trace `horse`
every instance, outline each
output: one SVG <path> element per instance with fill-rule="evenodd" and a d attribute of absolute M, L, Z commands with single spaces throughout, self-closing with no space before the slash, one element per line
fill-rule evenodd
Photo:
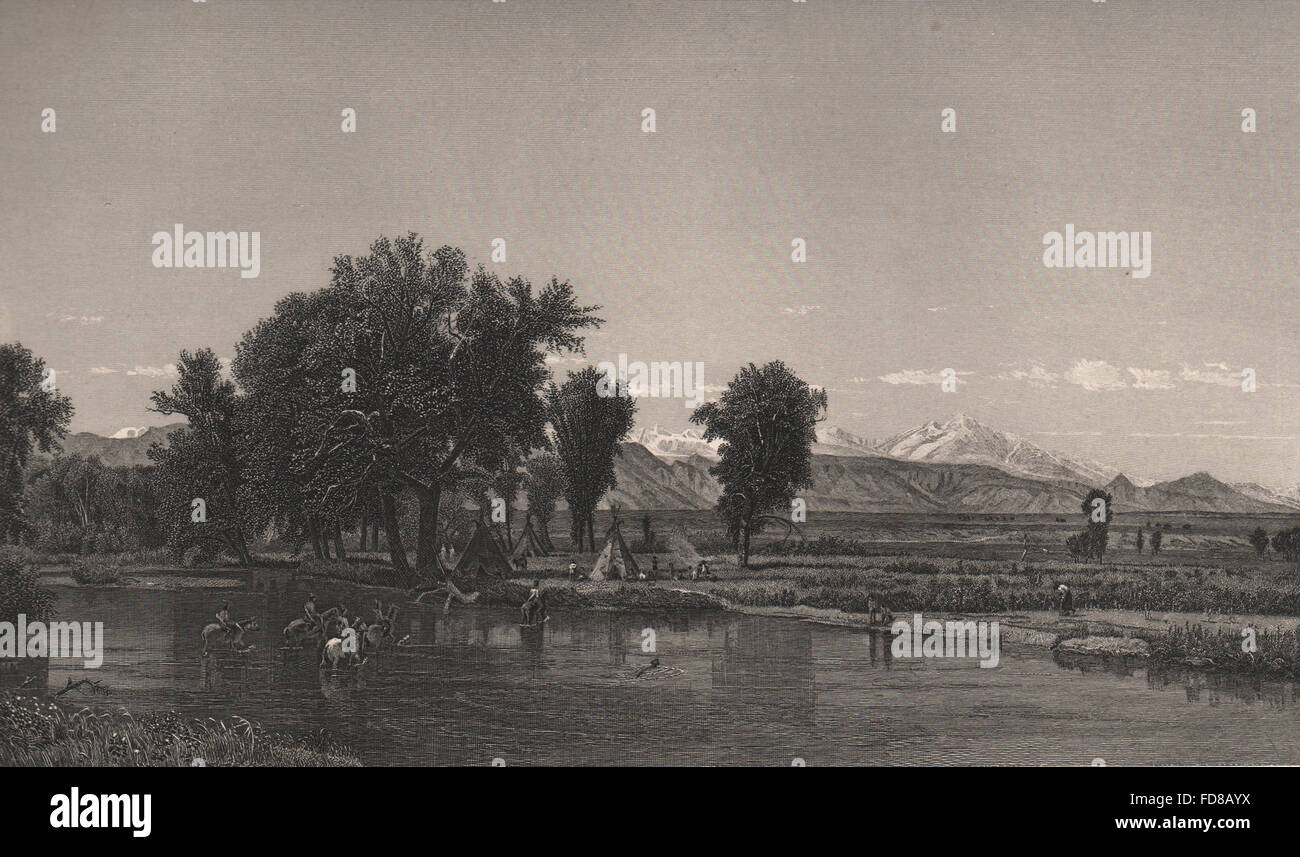
<path fill-rule="evenodd" d="M 235 630 L 232 632 L 217 622 L 207 624 L 202 631 L 202 637 L 204 645 L 202 654 L 206 657 L 213 648 L 218 648 L 235 652 L 246 652 L 252 647 L 243 645 L 243 636 L 246 631 L 256 631 L 260 629 L 256 618 L 249 618 L 232 623 Z"/>
<path fill-rule="evenodd" d="M 385 640 L 392 638 L 392 629 L 398 608 L 392 604 L 386 611 L 380 602 L 376 601 L 375 612 L 376 622 L 359 630 L 344 623 L 338 626 L 327 622 L 327 630 L 331 627 L 337 627 L 337 633 L 331 634 L 323 647 L 320 667 L 338 668 L 340 661 L 349 661 L 354 665 L 364 664 L 370 653 L 378 653 Z M 344 651 L 344 634 L 351 630 L 356 647 L 355 651 Z"/>
<path fill-rule="evenodd" d="M 342 627 L 339 623 L 341 611 L 338 607 L 332 607 L 320 614 L 320 623 L 310 623 L 307 619 L 302 617 L 293 620 L 282 630 L 286 646 L 297 646 L 305 648 L 308 643 L 313 641 L 319 645 L 323 640 L 328 639 L 327 632 L 332 631 L 329 636 L 337 636 Z"/>

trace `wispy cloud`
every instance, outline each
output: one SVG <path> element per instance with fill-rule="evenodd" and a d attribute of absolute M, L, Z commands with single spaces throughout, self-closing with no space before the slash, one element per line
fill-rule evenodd
<path fill-rule="evenodd" d="M 879 380 L 885 383 L 893 385 L 938 385 L 945 380 L 944 370 L 907 369 L 879 376 Z M 954 374 L 958 376 L 974 374 L 969 371 L 959 371 Z"/>
<path fill-rule="evenodd" d="M 1083 359 L 1075 362 L 1073 366 L 1065 372 L 1064 379 L 1089 391 L 1105 391 L 1125 389 L 1127 385 L 1120 369 L 1103 360 L 1093 360 Z"/>
<path fill-rule="evenodd" d="M 818 312 L 822 309 L 822 305 L 799 305 L 797 306 L 783 307 L 781 311 L 786 314 L 792 315 L 803 316 Z"/>
<path fill-rule="evenodd" d="M 1239 387 L 1243 380 L 1241 370 L 1234 370 L 1225 363 L 1204 363 L 1202 368 L 1195 368 L 1187 364 L 1183 365 L 1180 376 L 1185 381 L 1231 387 Z"/>
<path fill-rule="evenodd" d="M 999 380 L 1009 380 L 1024 381 L 1034 386 L 1055 386 L 1060 379 L 1061 375 L 1049 371 L 1040 365 L 1035 364 L 1028 369 L 1015 369 L 1003 372 L 995 377 Z"/>
<path fill-rule="evenodd" d="M 118 374 L 124 374 L 128 376 L 155 377 L 171 377 L 179 374 L 175 364 L 167 364 L 161 367 L 149 365 L 139 365 L 129 368 L 122 364 L 115 364 L 111 366 L 99 366 L 88 369 L 91 375 L 100 376 Z M 223 370 L 228 370 L 230 360 L 224 359 L 222 365 Z"/>
<path fill-rule="evenodd" d="M 1134 377 L 1133 388 L 1151 390 L 1172 389 L 1176 387 L 1170 370 L 1154 369 L 1146 369 L 1129 367 L 1127 371 Z"/>

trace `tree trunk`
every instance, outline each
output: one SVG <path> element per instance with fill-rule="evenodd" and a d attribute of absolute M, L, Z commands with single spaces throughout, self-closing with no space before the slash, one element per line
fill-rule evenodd
<path fill-rule="evenodd" d="M 743 525 L 741 549 L 741 562 L 740 564 L 742 568 L 748 568 L 750 552 L 751 523 L 747 520 Z"/>
<path fill-rule="evenodd" d="M 406 552 L 402 543 L 400 529 L 398 524 L 396 502 L 394 497 L 390 494 L 384 493 L 381 500 L 384 527 L 390 554 L 390 561 L 399 577 L 404 580 L 409 580 L 411 576 L 411 571 Z"/>
<path fill-rule="evenodd" d="M 549 521 L 537 517 L 539 528 L 535 531 L 542 546 L 548 553 L 556 553 L 549 532 Z"/>
<path fill-rule="evenodd" d="M 346 561 L 347 558 L 345 545 L 343 539 L 341 524 L 337 519 L 333 523 L 333 535 L 336 559 L 340 561 Z"/>
<path fill-rule="evenodd" d="M 588 541 L 592 551 L 594 552 L 597 550 L 594 537 L 594 510 L 587 515 L 587 519 Z"/>
<path fill-rule="evenodd" d="M 371 549 L 374 553 L 379 551 L 380 535 L 380 522 L 376 519 L 372 524 L 372 536 L 371 541 L 372 545 Z"/>
<path fill-rule="evenodd" d="M 311 542 L 316 559 L 320 560 L 324 560 L 318 523 L 314 517 L 309 519 L 308 525 L 309 531 L 309 538 Z"/>
<path fill-rule="evenodd" d="M 432 490 L 416 489 L 419 503 L 419 521 L 417 543 L 417 573 L 422 577 L 441 577 L 437 556 L 439 539 L 438 522 L 441 486 L 434 486 Z"/>
<path fill-rule="evenodd" d="M 368 530 L 369 522 L 368 518 L 364 510 L 361 515 L 358 536 L 358 552 L 364 553 L 367 549 Z"/>

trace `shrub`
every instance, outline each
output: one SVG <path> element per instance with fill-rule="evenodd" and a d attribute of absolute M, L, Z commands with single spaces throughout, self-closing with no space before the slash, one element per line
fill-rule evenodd
<path fill-rule="evenodd" d="M 110 565 L 101 559 L 87 557 L 79 560 L 73 564 L 71 575 L 78 585 L 97 585 L 117 583 L 121 578 L 121 572 L 119 568 Z"/>
<path fill-rule="evenodd" d="M 0 621 L 16 621 L 18 615 L 23 614 L 29 619 L 47 621 L 52 618 L 55 599 L 50 591 L 41 587 L 35 566 L 25 561 L 19 553 L 10 549 L 0 550 Z"/>

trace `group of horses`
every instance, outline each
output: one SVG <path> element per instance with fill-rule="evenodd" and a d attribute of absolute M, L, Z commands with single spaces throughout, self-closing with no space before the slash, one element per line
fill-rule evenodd
<path fill-rule="evenodd" d="M 380 651 L 391 638 L 399 606 L 393 604 L 386 606 L 376 599 L 374 607 L 375 621 L 369 625 L 359 621 L 354 625 L 340 605 L 320 612 L 318 621 L 313 622 L 304 617 L 293 619 L 282 631 L 285 647 L 303 649 L 314 647 L 321 652 L 320 668 L 336 668 L 340 665 L 359 665 L 365 663 L 369 656 Z M 218 623 L 210 623 L 202 630 L 204 657 L 214 649 L 243 654 L 253 648 L 243 642 L 244 632 L 257 631 L 260 627 L 256 618 L 238 620 L 225 627 Z"/>

